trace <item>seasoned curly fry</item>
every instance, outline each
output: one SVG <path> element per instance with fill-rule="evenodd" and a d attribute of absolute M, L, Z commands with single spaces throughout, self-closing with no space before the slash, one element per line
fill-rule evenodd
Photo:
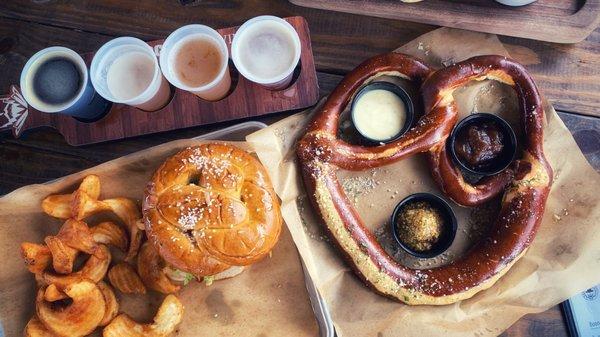
<path fill-rule="evenodd" d="M 45 245 L 26 242 L 21 244 L 21 252 L 27 267 L 35 276 L 39 288 L 36 300 L 36 314 L 30 321 L 24 331 L 24 336 L 41 337 L 83 336 L 92 332 L 96 327 L 111 325 L 116 322 L 108 331 L 118 327 L 119 321 L 123 322 L 132 321 L 142 331 L 142 335 L 157 336 L 167 336 L 180 321 L 183 308 L 176 298 L 166 299 L 156 316 L 154 324 L 137 324 L 125 316 L 118 318 L 119 306 L 112 287 L 102 281 L 107 274 L 111 283 L 123 293 L 146 293 L 146 287 L 132 266 L 125 262 L 117 264 L 107 273 L 111 260 L 111 253 L 106 245 L 113 245 L 126 253 L 125 261 L 136 259 L 143 237 L 143 226 L 140 209 L 134 200 L 120 197 L 100 200 L 100 181 L 98 176 L 91 175 L 84 178 L 77 190 L 70 194 L 47 196 L 41 204 L 45 214 L 66 220 L 57 234 L 45 237 Z M 112 212 L 124 227 L 110 221 L 102 222 L 90 228 L 83 220 L 90 216 L 102 212 Z M 76 258 L 82 252 L 90 255 L 79 271 L 73 271 Z M 178 286 L 170 285 L 178 290 Z"/>
<path fill-rule="evenodd" d="M 68 219 L 71 215 L 71 206 L 70 204 L 72 197 L 71 193 L 67 195 L 52 195 L 45 198 L 42 202 L 42 207 L 45 213 L 51 216 L 62 219 Z"/>
<path fill-rule="evenodd" d="M 47 246 L 28 242 L 23 242 L 21 245 L 21 254 L 29 271 L 35 274 L 43 272 L 52 262 L 52 257 L 50 249 Z"/>
<path fill-rule="evenodd" d="M 45 288 L 40 288 L 36 300 L 36 312 L 37 316 L 47 329 L 59 336 L 72 337 L 84 336 L 92 332 L 99 324 L 104 316 L 106 305 L 103 295 L 97 286 L 93 283 L 89 281 L 81 281 L 66 286 L 63 290 L 73 302 L 71 303 L 50 303 L 44 300 Z"/>
<path fill-rule="evenodd" d="M 134 258 L 137 253 L 142 237 L 142 233 L 139 229 L 137 224 L 141 218 L 141 214 L 137 205 L 133 200 L 125 198 L 116 198 L 101 200 L 93 199 L 83 191 L 77 191 L 72 202 L 73 213 L 76 218 L 83 219 L 89 216 L 100 212 L 111 211 L 121 220 L 129 232 L 130 238 L 129 248 L 125 260 L 130 261 Z"/>
<path fill-rule="evenodd" d="M 136 255 L 141 243 L 142 233 L 139 225 L 141 221 L 141 213 L 136 203 L 131 199 L 119 197 L 109 199 L 99 200 L 100 192 L 100 181 L 97 175 L 89 175 L 84 178 L 78 189 L 71 194 L 59 195 L 53 195 L 46 197 L 42 203 L 42 207 L 46 213 L 52 216 L 65 219 L 72 218 L 79 220 L 83 220 L 92 215 L 102 212 L 112 212 L 118 217 L 128 230 L 129 234 L 129 248 L 125 260 L 132 261 Z"/>
<path fill-rule="evenodd" d="M 110 323 L 113 319 L 118 314 L 119 308 L 119 304 L 116 299 L 115 295 L 111 287 L 104 282 L 100 281 L 97 285 L 101 292 L 104 298 L 106 306 L 105 313 L 102 319 L 99 324 L 99 326 L 105 326 Z"/>
<path fill-rule="evenodd" d="M 101 201 L 96 198 L 94 198 L 82 190 L 78 190 L 73 193 L 71 203 L 71 216 L 76 219 L 81 220 L 98 213 L 111 210 L 110 206 Z"/>
<path fill-rule="evenodd" d="M 140 278 L 132 266 L 127 263 L 123 262 L 113 266 L 108 273 L 108 277 L 112 285 L 122 293 L 131 294 L 146 294 L 146 288 L 142 282 Z"/>
<path fill-rule="evenodd" d="M 44 299 L 48 302 L 53 302 L 65 299 L 68 297 L 65 293 L 58 289 L 58 287 L 54 284 L 50 284 L 45 290 L 44 295 Z"/>
<path fill-rule="evenodd" d="M 150 243 L 146 242 L 142 246 L 139 253 L 137 263 L 137 270 L 140 277 L 147 287 L 156 291 L 166 294 L 174 293 L 180 290 L 180 286 L 169 279 L 165 271 L 166 265 L 165 261 L 163 260 Z"/>
<path fill-rule="evenodd" d="M 54 269 L 57 273 L 64 274 L 68 274 L 72 272 L 73 265 L 78 253 L 76 249 L 70 247 L 64 244 L 64 242 L 55 236 L 48 236 L 44 240 L 52 255 L 52 264 Z"/>
<path fill-rule="evenodd" d="M 45 271 L 40 274 L 40 280 L 42 283 L 47 285 L 52 284 L 56 284 L 59 288 L 63 288 L 73 283 L 86 279 L 95 282 L 99 282 L 104 278 L 111 260 L 111 253 L 105 245 L 100 245 L 95 255 L 90 255 L 90 256 L 84 265 L 81 270 L 67 275 L 59 275 L 49 271 Z"/>
<path fill-rule="evenodd" d="M 165 337 L 173 333 L 177 325 L 181 322 L 183 315 L 183 306 L 177 297 L 173 295 L 168 295 L 164 300 L 155 316 L 153 324 L 141 324 L 136 322 L 126 315 L 122 314 L 118 316 L 107 326 L 103 329 L 103 337 L 134 337 L 138 336 L 155 337 Z"/>
<path fill-rule="evenodd" d="M 98 244 L 94 242 L 91 232 L 85 223 L 72 219 L 68 219 L 63 225 L 57 235 L 53 236 L 47 236 L 45 239 L 46 246 L 29 243 L 23 243 L 21 247 L 21 252 L 30 270 L 35 273 L 42 272 L 51 262 L 55 271 L 61 274 L 68 274 L 72 272 L 73 264 L 79 252 L 82 251 L 90 254 L 94 254 L 98 248 Z"/>
<path fill-rule="evenodd" d="M 44 326 L 37 317 L 38 316 L 33 316 L 27 324 L 24 331 L 24 337 L 57 337 L 57 335 L 53 333 Z"/>
<path fill-rule="evenodd" d="M 121 220 L 126 226 L 130 235 L 129 242 L 130 240 L 129 249 L 125 258 L 126 261 L 132 261 L 137 254 L 142 240 L 143 232 L 139 229 L 138 224 L 141 220 L 141 214 L 138 205 L 132 200 L 125 198 L 104 199 L 103 201 Z"/>
<path fill-rule="evenodd" d="M 122 251 L 127 251 L 128 240 L 127 235 L 123 229 L 119 226 L 113 222 L 108 221 L 102 222 L 95 226 L 90 229 L 92 233 L 93 238 L 95 242 L 105 244 L 109 244 L 114 246 L 118 248 Z"/>
<path fill-rule="evenodd" d="M 71 194 L 57 195 L 51 195 L 45 198 L 42 202 L 42 208 L 47 215 L 62 219 L 67 219 L 72 217 L 71 206 L 71 202 L 76 191 Z M 94 175 L 87 175 L 82 181 L 77 191 L 81 190 L 86 192 L 88 196 L 95 199 L 99 198 L 100 192 L 100 181 L 98 176 Z"/>
<path fill-rule="evenodd" d="M 56 236 L 68 246 L 77 250 L 93 255 L 98 248 L 98 244 L 94 241 L 92 233 L 88 226 L 85 222 L 72 219 L 68 219 L 63 225 Z"/>

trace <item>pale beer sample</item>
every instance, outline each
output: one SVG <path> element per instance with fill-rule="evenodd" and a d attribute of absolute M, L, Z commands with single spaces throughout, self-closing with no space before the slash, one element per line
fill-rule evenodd
<path fill-rule="evenodd" d="M 247 79 L 271 89 L 280 89 L 288 86 L 292 78 L 293 72 L 300 59 L 300 39 L 294 28 L 283 19 L 272 16 L 259 16 L 248 21 L 239 28 L 234 37 L 232 44 L 232 57 L 237 69 Z"/>
<path fill-rule="evenodd" d="M 98 93 L 112 102 L 130 105 L 146 111 L 157 111 L 168 103 L 170 96 L 170 89 L 167 81 L 162 76 L 154 50 L 146 43 L 136 38 L 128 37 L 121 37 L 110 41 L 101 47 L 92 60 L 91 71 L 92 81 Z"/>
<path fill-rule="evenodd" d="M 107 81 L 108 87 L 113 96 L 119 100 L 129 100 L 139 95 L 146 90 L 152 81 L 154 70 L 154 64 L 152 59 L 146 54 L 139 52 L 129 52 L 116 59 L 109 67 L 107 75 Z"/>

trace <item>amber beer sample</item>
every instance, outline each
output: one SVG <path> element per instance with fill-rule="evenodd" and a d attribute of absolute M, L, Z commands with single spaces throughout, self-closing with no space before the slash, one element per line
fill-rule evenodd
<path fill-rule="evenodd" d="M 226 96 L 231 86 L 231 80 L 227 63 L 229 55 L 225 41 L 219 33 L 210 27 L 199 25 L 189 25 L 180 28 L 170 34 L 163 44 L 160 57 L 160 64 L 164 75 L 170 83 L 179 88 L 191 92 L 204 99 L 214 101 L 218 100 Z"/>
<path fill-rule="evenodd" d="M 154 50 L 144 41 L 131 37 L 119 37 L 108 42 L 99 49 L 92 60 L 91 71 L 92 82 L 98 93 L 108 100 L 117 103 L 130 105 L 146 111 L 157 111 L 168 103 L 170 96 L 170 89 L 167 81 L 162 75 Z"/>
<path fill-rule="evenodd" d="M 209 39 L 202 36 L 189 38 L 185 41 L 181 41 L 173 52 L 174 54 L 172 67 L 179 80 L 184 84 L 191 87 L 200 87 L 206 85 L 216 78 L 222 66 L 223 61 L 219 50 L 215 43 Z"/>

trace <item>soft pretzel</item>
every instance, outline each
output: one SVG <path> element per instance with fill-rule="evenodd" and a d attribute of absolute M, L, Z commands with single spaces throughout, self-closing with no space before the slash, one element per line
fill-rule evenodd
<path fill-rule="evenodd" d="M 316 113 L 305 134 L 298 144 L 297 153 L 309 197 L 333 240 L 360 277 L 377 292 L 409 304 L 443 305 L 469 298 L 478 292 L 492 286 L 522 256 L 534 237 L 542 217 L 552 178 L 552 171 L 542 152 L 544 113 L 537 88 L 527 71 L 516 62 L 500 56 L 482 56 L 469 59 L 431 74 L 429 69 L 423 62 L 397 52 L 370 58 L 347 75 Z M 374 236 L 364 225 L 358 213 L 345 195 L 336 176 L 337 169 L 362 170 L 395 162 L 413 154 L 426 152 L 429 156 L 433 177 L 446 195 L 462 205 L 476 205 L 505 190 L 500 213 L 486 236 L 463 257 L 447 265 L 435 268 L 416 270 L 401 265 L 385 252 Z M 445 150 L 446 140 L 457 120 L 457 109 L 452 94 L 454 90 L 472 80 L 496 79 L 516 89 L 520 104 L 524 129 L 523 154 L 510 170 L 473 185 L 466 183 Z M 362 85 L 386 73 L 397 75 L 422 85 L 425 113 L 409 131 L 392 143 L 374 147 L 351 145 L 337 138 L 339 116 L 354 94 Z"/>
<path fill-rule="evenodd" d="M 149 240 L 162 257 L 174 267 L 194 275 L 198 278 L 216 274 L 231 267 L 252 264 L 267 255 L 274 246 L 279 236 L 282 221 L 278 202 L 265 169 L 255 157 L 238 148 L 224 143 L 212 143 L 188 148 L 169 158 L 156 172 L 146 189 L 144 204 L 144 220 Z"/>

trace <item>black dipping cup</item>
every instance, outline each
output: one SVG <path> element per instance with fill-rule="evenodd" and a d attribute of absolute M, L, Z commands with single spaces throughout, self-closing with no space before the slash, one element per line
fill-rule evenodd
<path fill-rule="evenodd" d="M 455 126 L 450 135 L 447 144 L 447 150 L 449 151 L 454 162 L 458 164 L 461 168 L 470 173 L 480 176 L 490 176 L 501 172 L 507 168 L 515 158 L 517 151 L 517 141 L 516 136 L 511 126 L 503 119 L 497 115 L 486 113 L 476 113 L 464 118 Z M 482 124 L 485 122 L 492 123 L 496 125 L 503 136 L 503 143 L 504 147 L 498 158 L 494 159 L 490 164 L 482 167 L 474 167 L 458 156 L 455 150 L 455 141 L 462 130 L 470 126 L 478 124 Z"/>
<path fill-rule="evenodd" d="M 413 122 L 414 116 L 414 104 L 407 91 L 399 86 L 389 82 L 381 81 L 379 82 L 373 82 L 363 87 L 355 96 L 352 102 L 351 109 L 351 115 L 352 123 L 354 128 L 367 145 L 378 145 L 382 143 L 390 143 L 396 140 L 409 130 Z M 402 100 L 406 107 L 406 115 L 405 124 L 399 132 L 391 138 L 383 140 L 376 140 L 363 135 L 356 126 L 354 116 L 355 103 L 359 100 L 361 96 L 370 91 L 379 89 L 385 90 L 393 93 Z"/>
<path fill-rule="evenodd" d="M 432 258 L 439 255 L 448 249 L 452 244 L 456 235 L 457 229 L 457 221 L 454 213 L 451 207 L 445 200 L 438 196 L 430 193 L 417 193 L 408 196 L 398 203 L 392 214 L 391 221 L 391 228 L 393 236 L 398 244 L 408 253 L 416 257 L 423 258 Z M 438 241 L 429 251 L 416 251 L 412 249 L 399 238 L 397 231 L 397 217 L 404 206 L 412 202 L 421 202 L 428 202 L 434 208 L 439 211 L 443 219 L 442 232 Z"/>

